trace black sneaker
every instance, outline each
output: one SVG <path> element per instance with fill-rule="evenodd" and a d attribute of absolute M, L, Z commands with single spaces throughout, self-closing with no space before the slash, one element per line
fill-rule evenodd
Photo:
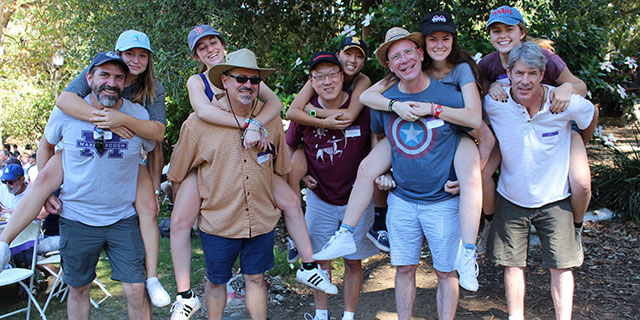
<path fill-rule="evenodd" d="M 288 245 L 287 259 L 289 263 L 295 263 L 300 257 L 299 253 L 293 241 L 290 237 L 287 237 L 287 242 L 288 240 L 287 247 Z"/>
<path fill-rule="evenodd" d="M 376 231 L 371 228 L 370 228 L 367 234 L 367 238 L 373 242 L 376 246 L 379 249 L 383 251 L 388 252 L 390 251 L 388 235 L 387 231 L 383 230 Z"/>

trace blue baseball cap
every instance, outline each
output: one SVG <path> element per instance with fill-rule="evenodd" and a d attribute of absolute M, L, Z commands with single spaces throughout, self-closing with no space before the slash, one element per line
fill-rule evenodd
<path fill-rule="evenodd" d="M 219 31 L 213 27 L 209 25 L 201 25 L 194 28 L 189 32 L 188 37 L 188 44 L 191 51 L 193 52 L 195 46 L 200 39 L 206 36 L 216 36 L 219 38 L 223 45 L 225 44 L 223 39 Z"/>
<path fill-rule="evenodd" d="M 128 74 L 129 72 L 129 68 L 119 55 L 115 52 L 111 51 L 101 52 L 96 55 L 92 60 L 89 66 L 89 70 L 108 62 L 114 62 L 120 65 L 124 68 L 125 73 Z"/>
<path fill-rule="evenodd" d="M 498 22 L 503 23 L 509 25 L 516 25 L 519 23 L 526 24 L 520 12 L 516 8 L 510 7 L 505 5 L 491 11 L 490 17 L 488 21 L 486 26 L 488 27 L 492 24 Z"/>
<path fill-rule="evenodd" d="M 22 167 L 18 164 L 9 164 L 2 169 L 2 174 L 0 177 L 1 180 L 13 181 L 23 176 L 24 176 L 24 171 Z"/>
<path fill-rule="evenodd" d="M 147 49 L 149 52 L 154 53 L 150 46 L 150 42 L 148 36 L 144 33 L 139 31 L 133 30 L 127 30 L 120 35 L 116 43 L 115 50 L 120 52 L 125 51 L 132 48 L 140 48 Z"/>

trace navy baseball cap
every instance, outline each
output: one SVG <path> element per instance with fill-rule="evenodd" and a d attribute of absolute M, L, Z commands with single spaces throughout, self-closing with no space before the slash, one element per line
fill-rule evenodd
<path fill-rule="evenodd" d="M 18 164 L 9 164 L 2 169 L 2 174 L 0 177 L 1 180 L 13 181 L 23 176 L 24 176 L 24 171 L 22 167 Z"/>
<path fill-rule="evenodd" d="M 112 62 L 116 63 L 120 65 L 124 68 L 125 73 L 129 73 L 129 69 L 127 65 L 117 53 L 112 51 L 105 52 L 100 52 L 93 58 L 89 67 L 89 70 L 108 62 Z"/>
<path fill-rule="evenodd" d="M 456 27 L 450 14 L 446 12 L 441 11 L 437 11 L 428 14 L 424 17 L 422 22 L 421 29 L 423 35 L 425 36 L 437 31 L 444 31 L 456 35 Z"/>
<path fill-rule="evenodd" d="M 340 70 L 342 70 L 342 66 L 335 54 L 331 52 L 323 51 L 321 51 L 316 53 L 311 57 L 309 65 L 309 71 L 312 71 L 317 64 L 324 61 L 333 63 L 339 66 Z"/>
<path fill-rule="evenodd" d="M 348 37 L 343 39 L 340 45 L 339 51 L 341 52 L 347 50 L 351 48 L 358 48 L 363 54 L 366 58 L 367 52 L 367 47 L 366 42 L 360 37 L 354 36 L 350 36 Z"/>
<path fill-rule="evenodd" d="M 194 28 L 189 32 L 188 37 L 188 44 L 192 53 L 195 47 L 195 46 L 200 39 L 206 36 L 216 36 L 219 38 L 223 45 L 225 44 L 223 39 L 219 31 L 213 27 L 209 25 L 201 25 Z"/>
<path fill-rule="evenodd" d="M 492 24 L 498 22 L 503 23 L 509 25 L 516 25 L 519 23 L 526 24 L 520 12 L 516 8 L 510 7 L 505 5 L 491 11 L 490 17 L 488 21 L 486 26 L 488 27 Z"/>

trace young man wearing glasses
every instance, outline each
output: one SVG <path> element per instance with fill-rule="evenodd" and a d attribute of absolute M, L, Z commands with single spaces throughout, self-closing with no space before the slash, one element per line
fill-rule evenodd
<path fill-rule="evenodd" d="M 364 108 L 350 126 L 343 129 L 333 129 L 303 125 L 292 122 L 287 133 L 287 144 L 294 149 L 301 143 L 307 160 L 308 172 L 312 180 L 312 185 L 306 195 L 306 212 L 305 217 L 314 253 L 320 251 L 339 227 L 343 217 L 360 162 L 370 150 L 369 110 Z M 350 96 L 343 88 L 344 76 L 342 66 L 335 54 L 328 52 L 317 52 L 310 60 L 310 81 L 316 95 L 310 102 L 315 108 L 308 116 L 313 118 L 316 114 L 315 109 L 340 113 L 349 108 Z M 351 226 L 357 249 L 355 253 L 345 256 L 344 295 L 345 312 L 342 319 L 353 319 L 362 282 L 362 273 L 361 260 L 378 253 L 378 249 L 365 237 L 373 221 L 373 204 L 372 202 L 355 229 Z M 328 295 L 315 289 L 316 320 L 328 320 Z M 331 260 L 317 262 L 326 273 L 331 268 Z"/>
<path fill-rule="evenodd" d="M 227 297 L 226 284 L 232 275 L 232 268 L 237 257 L 240 256 L 240 264 L 246 287 L 245 303 L 252 319 L 267 319 L 267 293 L 263 274 L 274 266 L 273 246 L 274 242 L 274 228 L 280 216 L 273 197 L 273 174 L 284 176 L 290 169 L 281 121 L 278 117 L 263 125 L 251 116 L 261 111 L 262 105 L 257 99 L 260 82 L 273 73 L 274 69 L 258 67 L 255 54 L 246 48 L 227 54 L 226 63 L 215 65 L 209 72 L 209 79 L 216 87 L 225 89 L 225 93 L 220 95 L 218 101 L 236 115 L 249 118 L 262 132 L 266 132 L 271 148 L 265 151 L 254 148 L 244 148 L 242 140 L 247 130 L 256 130 L 246 124 L 238 123 L 238 128 L 225 127 L 207 122 L 192 113 L 182 125 L 179 139 L 172 154 L 168 177 L 173 183 L 176 190 L 189 172 L 197 168 L 199 180 L 198 186 L 201 202 L 198 223 L 207 272 L 206 303 L 209 318 L 222 319 Z"/>
<path fill-rule="evenodd" d="M 41 155 L 53 156 L 55 144 L 62 143 L 64 147 L 63 156 L 64 182 L 60 194 L 62 205 L 60 213 L 60 251 L 64 276 L 63 280 L 70 288 L 67 310 L 69 318 L 89 318 L 90 312 L 89 291 L 99 256 L 103 248 L 109 257 L 112 270 L 112 279 L 121 281 L 127 300 L 129 318 L 149 319 L 151 315 L 149 299 L 145 292 L 145 280 L 144 251 L 137 217 L 133 204 L 136 194 L 139 156 L 141 148 L 147 151 L 153 150 L 154 143 L 135 136 L 130 139 L 125 139 L 107 130 L 99 132 L 93 124 L 68 116 L 55 106 L 45 129 L 45 138 L 40 143 Z M 84 99 L 99 109 L 112 108 L 140 119 L 148 120 L 149 116 L 145 108 L 121 97 L 128 67 L 116 52 L 102 52 L 95 56 L 90 64 L 87 81 L 93 92 Z M 20 216 L 11 218 L 1 237 L 2 243 L 8 242 L 35 217 Z"/>

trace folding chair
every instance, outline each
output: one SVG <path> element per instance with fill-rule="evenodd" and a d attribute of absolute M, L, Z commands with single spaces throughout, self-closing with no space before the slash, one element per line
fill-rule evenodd
<path fill-rule="evenodd" d="M 16 238 L 10 245 L 11 249 L 24 244 L 30 241 L 34 241 L 34 247 L 30 269 L 22 268 L 13 268 L 4 270 L 0 274 L 0 286 L 4 286 L 17 283 L 24 288 L 28 296 L 28 302 L 27 307 L 1 315 L 0 318 L 4 318 L 26 311 L 26 319 L 30 319 L 31 304 L 32 302 L 43 320 L 47 320 L 43 310 L 39 305 L 32 292 L 34 281 L 34 277 L 36 273 L 36 268 L 37 245 L 40 232 L 40 222 L 33 222 L 28 225 Z M 21 281 L 29 278 L 29 286 L 26 285 Z"/>
<path fill-rule="evenodd" d="M 60 256 L 58 252 L 38 262 L 40 266 L 55 276 L 55 280 L 53 286 L 50 291 L 44 306 L 42 310 L 46 311 L 53 297 L 62 294 L 62 297 L 60 298 L 60 302 L 63 302 L 68 292 L 68 288 L 62 280 L 63 271 L 62 267 L 60 263 Z M 100 307 L 98 306 L 107 299 L 112 296 L 111 294 L 101 282 L 96 278 L 92 282 L 97 285 L 105 295 L 102 299 L 97 302 L 90 297 L 90 302 L 96 309 Z M 57 273 L 46 265 L 49 264 L 60 264 L 59 270 Z"/>

